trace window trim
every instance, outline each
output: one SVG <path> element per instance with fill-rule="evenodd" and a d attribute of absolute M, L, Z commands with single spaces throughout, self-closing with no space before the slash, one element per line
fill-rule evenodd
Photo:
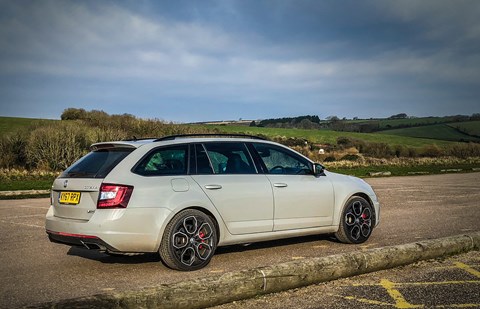
<path fill-rule="evenodd" d="M 215 170 L 213 169 L 213 165 L 211 161 L 207 151 L 203 143 L 193 143 L 192 146 L 194 152 L 195 170 L 196 171 L 193 171 L 192 175 L 215 175 Z M 199 173 L 198 170 L 198 161 L 197 146 L 202 148 L 206 155 L 207 159 L 208 160 L 210 169 L 211 169 L 212 173 Z"/>
<path fill-rule="evenodd" d="M 210 167 L 212 168 L 213 174 L 196 174 L 199 175 L 256 175 L 263 174 L 263 172 L 259 170 L 259 169 L 251 152 L 251 151 L 246 143 L 242 141 L 207 141 L 209 142 L 198 143 L 201 144 L 204 149 L 208 159 L 210 163 Z M 206 145 L 208 145 L 209 144 L 238 144 L 243 145 L 243 146 L 246 151 L 246 156 L 247 154 L 250 158 L 254 172 L 252 173 L 237 173 L 233 174 L 229 173 L 219 174 L 221 173 L 216 173 L 209 155 L 208 152 Z M 195 157 L 196 159 L 196 154 Z"/>
<path fill-rule="evenodd" d="M 252 150 L 260 164 L 265 175 L 286 175 L 295 176 L 291 174 L 274 174 L 270 173 L 263 160 L 258 152 L 255 147 L 255 144 L 259 145 L 263 145 L 276 149 L 280 152 L 286 153 L 295 159 L 306 164 L 309 168 L 311 172 L 313 163 L 309 160 L 306 158 L 298 154 L 289 148 L 283 147 L 278 145 L 267 143 L 255 142 L 251 142 L 249 143 L 251 146 Z M 313 173 L 311 174 L 298 174 L 302 176 L 309 175 L 313 175 Z"/>
<path fill-rule="evenodd" d="M 137 162 L 130 170 L 131 173 L 144 177 L 152 177 L 175 176 L 186 176 L 190 175 L 190 149 L 189 144 L 185 143 L 181 144 L 176 144 L 164 145 L 153 148 L 140 158 Z M 167 148 L 173 148 L 175 147 L 186 147 L 186 157 L 185 155 L 186 163 L 186 173 L 178 174 L 172 174 L 146 175 L 139 173 L 135 171 L 142 162 L 149 156 L 154 152 L 160 150 L 158 149 Z"/>

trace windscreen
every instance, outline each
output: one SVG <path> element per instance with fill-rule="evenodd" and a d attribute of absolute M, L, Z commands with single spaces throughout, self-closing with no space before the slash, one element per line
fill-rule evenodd
<path fill-rule="evenodd" d="M 80 159 L 62 173 L 60 177 L 63 178 L 105 178 L 108 173 L 130 153 L 135 149 L 132 148 L 111 148 L 107 149 L 102 149 L 91 152 Z"/>

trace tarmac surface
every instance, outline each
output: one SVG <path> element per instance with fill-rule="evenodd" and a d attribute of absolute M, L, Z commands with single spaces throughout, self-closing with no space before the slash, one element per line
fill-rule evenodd
<path fill-rule="evenodd" d="M 381 205 L 381 222 L 368 242 L 362 245 L 344 245 L 327 236 L 312 236 L 253 244 L 247 247 L 233 246 L 219 248 L 208 267 L 195 272 L 179 272 L 168 269 L 161 263 L 157 254 L 129 257 L 114 257 L 94 251 L 50 243 L 44 231 L 44 218 L 49 206 L 49 199 L 0 200 L 0 274 L 2 281 L 0 288 L 0 308 L 9 308 L 112 291 L 134 290 L 145 287 L 203 277 L 222 273 L 306 258 L 411 242 L 419 240 L 449 236 L 479 230 L 480 212 L 480 173 L 381 178 L 367 179 L 378 195 Z"/>

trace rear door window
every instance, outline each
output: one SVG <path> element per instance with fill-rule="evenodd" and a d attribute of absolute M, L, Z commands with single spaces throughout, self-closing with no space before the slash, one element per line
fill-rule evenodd
<path fill-rule="evenodd" d="M 257 172 L 250 155 L 244 143 L 205 143 L 204 145 L 206 150 L 215 174 L 256 174 Z"/>
<path fill-rule="evenodd" d="M 134 148 L 109 148 L 107 149 L 100 149 L 89 153 L 76 162 L 62 173 L 60 177 L 65 178 L 105 178 L 112 169 L 134 150 Z"/>
<path fill-rule="evenodd" d="M 145 176 L 177 175 L 187 175 L 188 159 L 188 145 L 181 145 L 179 146 L 175 146 L 158 148 L 150 152 L 147 156 L 142 159 L 138 165 L 134 168 L 133 172 Z"/>

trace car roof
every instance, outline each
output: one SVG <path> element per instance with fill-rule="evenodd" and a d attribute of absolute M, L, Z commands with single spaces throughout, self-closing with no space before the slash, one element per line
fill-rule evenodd
<path fill-rule="evenodd" d="M 149 138 L 129 140 L 95 143 L 89 148 L 93 151 L 99 149 L 122 147 L 131 148 L 138 148 L 145 145 L 149 145 L 153 147 L 164 145 L 170 145 L 190 143 L 217 142 L 258 142 L 276 145 L 290 150 L 307 159 L 308 161 L 313 162 L 312 160 L 297 151 L 286 146 L 273 141 L 270 141 L 257 136 L 238 134 L 184 134 L 180 135 L 167 136 L 160 138 Z"/>
<path fill-rule="evenodd" d="M 143 145 L 153 143 L 160 142 L 164 142 L 164 144 L 189 143 L 194 142 L 219 141 L 246 141 L 257 140 L 266 141 L 265 139 L 260 137 L 256 136 L 241 134 L 221 134 L 223 133 L 213 134 L 208 133 L 206 134 L 186 134 L 166 136 L 159 138 L 144 138 L 140 139 L 134 138 L 130 140 L 103 142 L 96 143 L 91 146 L 92 150 L 101 148 L 116 147 L 120 147 L 137 148 Z"/>

